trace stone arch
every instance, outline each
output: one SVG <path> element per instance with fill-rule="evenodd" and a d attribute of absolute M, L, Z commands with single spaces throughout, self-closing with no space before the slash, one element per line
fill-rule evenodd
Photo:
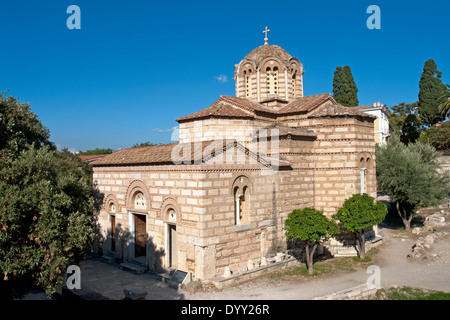
<path fill-rule="evenodd" d="M 235 216 L 235 224 L 246 223 L 250 222 L 250 204 L 251 196 L 253 188 L 250 179 L 245 175 L 242 174 L 235 176 L 231 187 L 231 192 L 233 196 Z"/>
<path fill-rule="evenodd" d="M 127 208 L 134 209 L 135 209 L 135 198 L 138 193 L 142 193 L 146 201 L 146 209 L 143 210 L 149 210 L 150 206 L 150 197 L 149 193 L 145 184 L 142 180 L 133 180 L 128 187 L 126 195 L 126 204 Z"/>
<path fill-rule="evenodd" d="M 160 211 L 160 216 L 164 221 L 169 222 L 173 222 L 178 224 L 181 220 L 181 214 L 180 207 L 179 207 L 177 199 L 173 197 L 167 197 L 163 199 L 163 200 Z M 175 214 L 175 218 L 171 215 Z M 170 211 L 173 210 L 173 212 Z"/>
<path fill-rule="evenodd" d="M 273 57 L 267 57 L 261 64 L 261 70 L 266 71 L 269 66 L 272 71 L 276 66 L 278 69 L 278 71 L 284 70 L 283 64 L 282 61 L 277 58 Z"/>
<path fill-rule="evenodd" d="M 373 157 L 371 153 L 369 152 L 360 152 L 357 157 L 358 165 L 359 168 L 370 169 L 374 168 L 373 167 Z"/>
<path fill-rule="evenodd" d="M 369 193 L 368 189 L 371 188 L 371 184 L 370 180 L 369 180 L 372 173 L 371 173 L 373 166 L 373 158 L 371 153 L 369 152 L 362 152 L 358 154 L 357 162 L 358 160 L 358 165 L 360 172 L 360 177 L 359 181 L 360 187 L 360 193 Z"/>
<path fill-rule="evenodd" d="M 239 64 L 238 64 L 234 74 L 240 77 L 243 76 L 245 70 L 246 71 L 247 69 L 247 72 L 249 68 L 253 70 L 252 72 L 255 72 L 257 69 L 257 67 L 254 61 L 250 60 L 244 60 Z"/>
<path fill-rule="evenodd" d="M 256 68 L 254 64 L 255 63 L 249 62 L 251 61 L 246 61 L 240 66 L 239 71 L 239 76 L 244 76 L 244 74 L 248 74 L 249 72 L 252 74 L 255 72 Z"/>
<path fill-rule="evenodd" d="M 366 168 L 368 169 L 372 169 L 373 167 L 373 158 L 371 153 L 366 153 Z"/>
<path fill-rule="evenodd" d="M 106 197 L 105 198 L 103 204 L 103 210 L 110 213 L 116 213 L 120 212 L 118 203 L 117 199 L 114 194 L 110 194 Z M 114 209 L 113 207 L 114 205 Z"/>

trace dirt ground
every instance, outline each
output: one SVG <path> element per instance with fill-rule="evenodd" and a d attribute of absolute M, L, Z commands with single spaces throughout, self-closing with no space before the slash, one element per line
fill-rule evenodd
<path fill-rule="evenodd" d="M 386 225 L 379 227 L 379 232 L 383 237 L 383 242 L 378 246 L 379 252 L 373 256 L 370 264 L 380 267 L 381 273 L 381 287 L 402 286 L 450 292 L 450 239 L 448 235 L 435 241 L 430 249 L 424 254 L 425 258 L 413 259 L 408 257 L 419 236 L 403 230 Z M 284 277 L 280 280 L 275 281 L 271 278 L 266 276 L 238 286 L 221 290 L 207 290 L 190 294 L 184 293 L 185 299 L 198 300 L 252 300 L 256 299 L 267 300 L 280 300 L 311 299 L 366 283 L 369 275 L 364 267 L 354 271 L 340 271 L 325 275 L 312 278 L 300 277 Z M 446 226 L 446 231 L 450 232 L 450 226 Z"/>

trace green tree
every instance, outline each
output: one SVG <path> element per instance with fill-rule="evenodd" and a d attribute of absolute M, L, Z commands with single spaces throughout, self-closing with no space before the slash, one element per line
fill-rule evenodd
<path fill-rule="evenodd" d="M 432 126 L 421 135 L 420 140 L 421 143 L 428 143 L 432 145 L 436 150 L 441 151 L 445 151 L 450 150 L 450 120 L 442 123 Z"/>
<path fill-rule="evenodd" d="M 343 205 L 333 217 L 333 219 L 338 220 L 342 228 L 355 234 L 358 254 L 361 259 L 365 259 L 365 230 L 381 223 L 384 219 L 387 213 L 387 208 L 385 204 L 374 200 L 374 198 L 365 193 L 363 194 L 356 194 L 345 201 Z"/>
<path fill-rule="evenodd" d="M 391 197 L 391 202 L 395 204 L 398 213 L 404 224 L 406 230 L 411 230 L 411 221 L 416 210 L 420 206 L 425 206 L 438 205 L 445 197 L 449 191 L 448 180 L 448 174 L 444 175 L 440 174 L 438 170 L 439 165 L 437 161 L 438 154 L 432 146 L 428 144 L 423 144 L 417 141 L 408 145 L 403 144 L 398 136 L 393 135 L 384 146 L 376 148 L 376 161 L 377 181 L 379 189 Z"/>
<path fill-rule="evenodd" d="M 447 86 L 447 90 L 445 95 L 442 98 L 441 96 L 439 107 L 439 111 L 444 118 L 448 118 L 450 115 L 450 85 L 445 85 Z"/>
<path fill-rule="evenodd" d="M 358 106 L 359 102 L 357 96 L 358 90 L 351 71 L 350 67 L 345 65 L 342 69 L 339 65 L 334 73 L 333 84 L 333 91 L 332 89 L 334 99 L 341 105 L 350 107 L 354 106 Z"/>
<path fill-rule="evenodd" d="M 8 156 L 13 157 L 18 156 L 25 147 L 34 144 L 34 148 L 37 148 L 48 146 L 53 150 L 57 150 L 54 144 L 48 140 L 50 136 L 50 132 L 47 128 L 43 126 L 37 115 L 31 112 L 29 104 L 20 103 L 13 97 L 5 97 L 4 93 L 0 93 L 0 150 L 3 156 Z"/>
<path fill-rule="evenodd" d="M 137 143 L 133 145 L 133 148 L 137 147 L 141 147 L 152 146 L 161 145 L 161 143 L 158 144 L 152 143 L 150 141 L 146 141 L 148 142 Z"/>
<path fill-rule="evenodd" d="M 90 150 L 84 151 L 86 152 L 81 151 L 80 150 L 79 155 L 87 156 L 88 155 L 95 155 L 110 154 L 114 152 L 114 150 L 110 148 L 95 148 L 97 149 Z"/>
<path fill-rule="evenodd" d="M 286 237 L 289 239 L 298 239 L 305 242 L 307 266 L 309 274 L 313 274 L 313 256 L 315 251 L 320 243 L 339 233 L 339 229 L 336 223 L 325 216 L 322 211 L 319 211 L 313 208 L 305 208 L 303 209 L 297 209 L 290 213 L 285 222 Z"/>
<path fill-rule="evenodd" d="M 441 81 L 442 72 L 437 70 L 437 65 L 433 59 L 430 59 L 425 62 L 422 74 L 419 83 L 419 95 L 418 110 L 423 123 L 430 126 L 442 121 L 445 119 L 439 110 L 439 106 L 441 103 L 443 97 L 447 96 L 447 90 L 446 85 Z"/>
<path fill-rule="evenodd" d="M 420 118 L 417 114 L 417 108 L 418 102 L 408 103 L 403 102 L 390 108 L 391 114 L 389 120 L 390 128 L 394 134 L 399 135 L 401 141 L 407 144 L 411 142 L 415 142 L 419 138 L 423 128 Z"/>
<path fill-rule="evenodd" d="M 22 104 L 12 97 L 5 98 L 2 94 L 0 98 L 0 115 L 2 131 L 7 137 L 2 144 L 0 151 L 0 297 L 9 299 L 19 297 L 35 286 L 43 289 L 50 295 L 62 284 L 67 267 L 71 264 L 77 264 L 84 256 L 88 245 L 92 243 L 94 235 L 93 214 L 93 189 L 91 168 L 69 152 L 58 152 L 49 140 L 49 132 L 30 110 L 28 105 Z"/>

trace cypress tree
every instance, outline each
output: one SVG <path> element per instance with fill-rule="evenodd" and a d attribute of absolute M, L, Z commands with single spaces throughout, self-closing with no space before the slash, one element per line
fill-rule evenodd
<path fill-rule="evenodd" d="M 357 96 L 358 90 L 351 71 L 350 67 L 346 66 L 342 67 L 338 66 L 334 74 L 333 83 L 333 95 L 336 101 L 341 105 L 350 107 L 353 106 L 358 106 L 359 102 Z"/>
<path fill-rule="evenodd" d="M 433 59 L 430 59 L 425 62 L 422 74 L 419 83 L 419 94 L 418 111 L 422 121 L 425 124 L 431 126 L 446 119 L 439 110 L 439 106 L 442 102 L 442 98 L 446 96 L 447 90 L 445 85 L 441 79 L 442 72 L 437 70 L 437 65 Z"/>

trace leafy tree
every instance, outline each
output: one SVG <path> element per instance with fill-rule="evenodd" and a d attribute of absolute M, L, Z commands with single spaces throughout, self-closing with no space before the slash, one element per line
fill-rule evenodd
<path fill-rule="evenodd" d="M 435 124 L 444 120 L 444 118 L 439 110 L 439 106 L 443 97 L 447 96 L 447 90 L 446 86 L 441 79 L 442 72 L 437 70 L 437 65 L 433 59 L 430 59 L 425 62 L 422 75 L 419 82 L 419 95 L 418 110 L 423 123 L 430 126 Z"/>
<path fill-rule="evenodd" d="M 49 146 L 52 150 L 56 149 L 55 145 L 48 140 L 50 136 L 50 132 L 47 128 L 43 126 L 37 115 L 31 112 L 29 104 L 20 103 L 13 97 L 5 97 L 4 93 L 0 93 L 0 150 L 3 156 L 7 156 L 14 157 L 19 155 L 20 153 L 26 146 L 34 144 L 35 149 L 45 146 Z"/>
<path fill-rule="evenodd" d="M 71 264 L 76 264 L 84 255 L 87 247 L 92 241 L 94 236 L 92 207 L 93 203 L 93 189 L 91 168 L 69 152 L 59 152 L 49 140 L 49 132 L 30 110 L 28 105 L 22 104 L 12 97 L 6 98 L 2 95 L 0 99 L 0 125 L 7 138 L 2 140 L 0 153 L 0 297 L 9 299 L 20 297 L 36 285 L 51 295 L 62 283 L 67 267 Z"/>
<path fill-rule="evenodd" d="M 309 274 L 313 274 L 313 256 L 315 251 L 320 243 L 339 233 L 339 228 L 336 223 L 325 216 L 322 211 L 319 211 L 313 208 L 306 208 L 302 209 L 297 209 L 292 212 L 285 221 L 286 238 L 291 239 L 298 239 L 304 241 L 305 243 L 307 265 Z"/>
<path fill-rule="evenodd" d="M 386 145 L 376 148 L 376 159 L 377 181 L 379 189 L 389 195 L 392 201 L 395 205 L 398 213 L 404 224 L 406 230 L 411 230 L 411 221 L 416 210 L 420 206 L 424 206 L 439 205 L 449 191 L 448 180 L 448 175 L 441 175 L 437 170 L 439 166 L 437 160 L 438 154 L 434 148 L 430 145 L 417 142 L 406 145 L 401 142 L 399 136 L 393 135 L 388 141 Z"/>
<path fill-rule="evenodd" d="M 110 148 L 97 148 L 93 150 L 88 150 L 84 152 L 82 151 L 79 152 L 79 155 L 87 156 L 88 155 L 95 155 L 110 154 L 114 152 L 114 150 Z"/>
<path fill-rule="evenodd" d="M 385 204 L 374 200 L 374 198 L 365 193 L 363 194 L 356 194 L 345 201 L 343 205 L 333 217 L 333 219 L 338 220 L 342 228 L 355 234 L 357 245 L 357 250 L 360 258 L 365 259 L 365 230 L 381 223 L 384 219 L 387 213 L 387 208 Z"/>
<path fill-rule="evenodd" d="M 435 149 L 441 151 L 445 151 L 450 150 L 450 120 L 442 123 L 435 125 L 431 127 L 422 134 L 420 138 L 420 142 L 424 143 L 428 143 L 432 145 Z"/>
<path fill-rule="evenodd" d="M 358 90 L 351 71 L 350 67 L 345 65 L 342 69 L 339 65 L 334 73 L 333 84 L 333 96 L 336 101 L 341 105 L 350 107 L 354 106 L 358 106 L 359 102 L 357 96 Z"/>
<path fill-rule="evenodd" d="M 420 117 L 417 114 L 417 108 L 418 102 L 408 103 L 403 102 L 390 108 L 391 114 L 389 121 L 390 127 L 393 133 L 399 135 L 402 142 L 407 144 L 411 142 L 415 142 L 419 138 L 423 128 Z"/>
<path fill-rule="evenodd" d="M 133 148 L 137 147 L 141 147 L 152 146 L 161 145 L 161 143 L 158 144 L 152 143 L 149 141 L 146 142 L 133 144 Z"/>
<path fill-rule="evenodd" d="M 447 85 L 447 90 L 446 94 L 442 97 L 441 96 L 439 107 L 439 111 L 444 118 L 448 118 L 450 115 L 450 85 Z"/>

